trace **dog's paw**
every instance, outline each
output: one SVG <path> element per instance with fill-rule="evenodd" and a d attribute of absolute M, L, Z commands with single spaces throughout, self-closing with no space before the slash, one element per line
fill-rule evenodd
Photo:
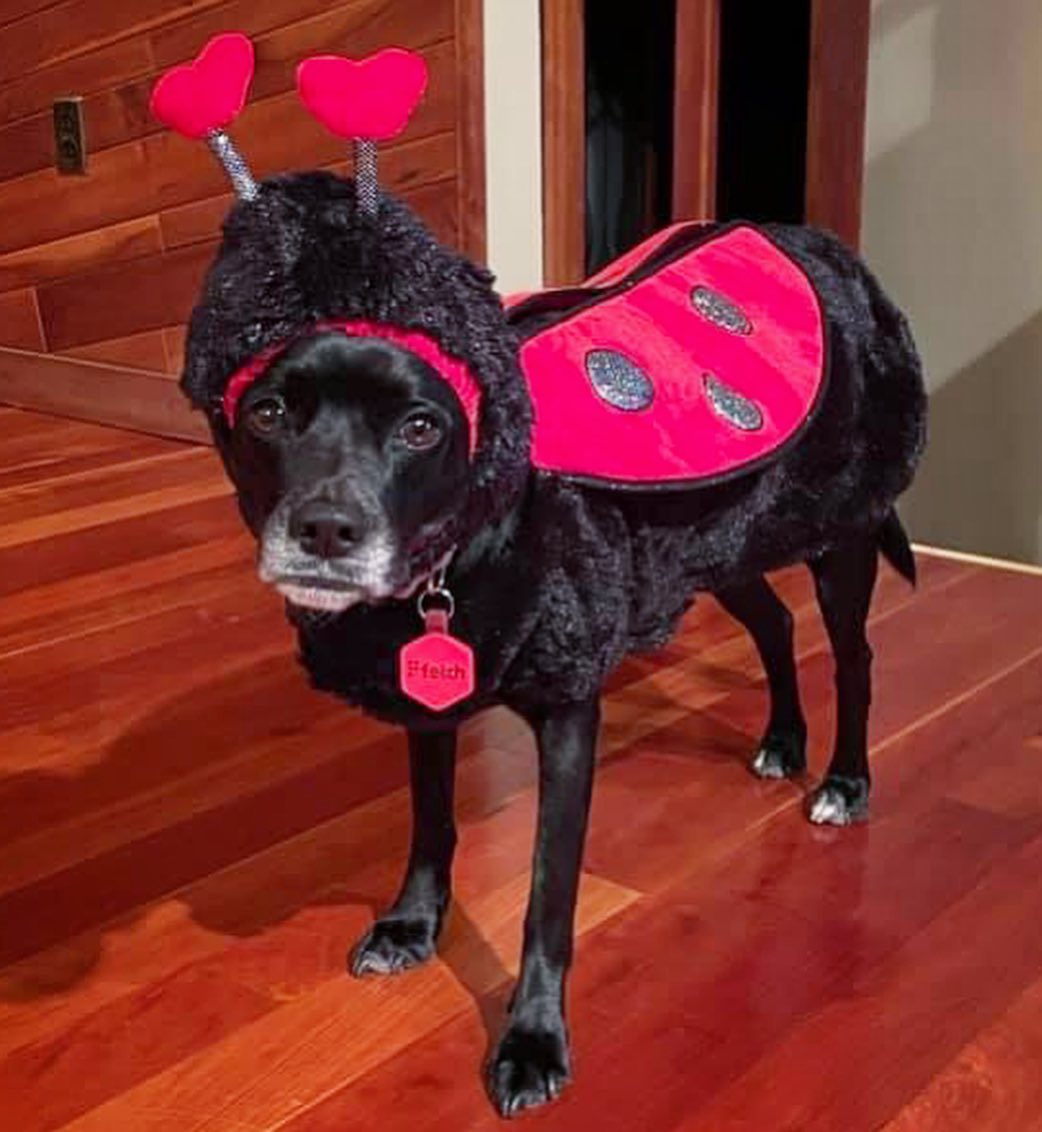
<path fill-rule="evenodd" d="M 512 1117 L 527 1109 L 541 1106 L 557 1098 L 571 1078 L 567 1036 L 562 1032 L 511 1025 L 503 1035 L 487 1067 L 486 1078 L 491 1100 L 501 1116 Z"/>
<path fill-rule="evenodd" d="M 808 819 L 814 824 L 843 826 L 867 819 L 869 808 L 869 783 L 867 779 L 829 776 L 809 796 L 806 810 Z"/>
<path fill-rule="evenodd" d="M 751 769 L 758 777 L 766 779 L 782 779 L 803 773 L 806 769 L 806 734 L 792 731 L 784 732 L 768 732 L 762 741 L 760 747 L 751 764 Z"/>
<path fill-rule="evenodd" d="M 437 931 L 435 921 L 424 918 L 378 920 L 354 947 L 349 958 L 349 971 L 354 976 L 398 974 L 426 962 L 434 955 Z"/>

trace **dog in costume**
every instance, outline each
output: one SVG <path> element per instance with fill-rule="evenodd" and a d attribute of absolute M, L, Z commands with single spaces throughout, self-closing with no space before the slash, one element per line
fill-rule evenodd
<path fill-rule="evenodd" d="M 238 192 L 189 328 L 182 387 L 206 415 L 247 523 L 258 540 L 260 576 L 282 592 L 313 684 L 408 730 L 414 822 L 411 853 L 400 894 L 351 952 L 355 975 L 397 973 L 432 957 L 450 897 L 456 733 L 462 721 L 493 705 L 507 705 L 532 726 L 539 753 L 538 827 L 520 973 L 506 1025 L 486 1069 L 489 1095 L 504 1116 L 550 1101 L 571 1077 L 564 1000 L 604 681 L 625 656 L 666 643 L 697 593 L 710 593 L 752 634 L 767 673 L 771 709 L 750 768 L 766 779 L 803 774 L 807 730 L 799 701 L 791 615 L 765 580 L 766 572 L 798 562 L 809 566 L 836 660 L 837 724 L 832 762 L 806 802 L 810 821 L 842 825 L 866 817 L 870 782 L 866 747 L 871 655 L 864 627 L 881 554 L 911 582 L 915 563 L 893 505 L 910 482 L 924 443 L 925 400 L 920 365 L 906 322 L 859 259 L 826 233 L 803 227 L 685 222 L 658 234 L 580 286 L 501 301 L 489 273 L 436 241 L 412 212 L 377 184 L 376 143 L 402 131 L 427 82 L 422 58 L 394 47 L 360 62 L 324 55 L 301 64 L 297 82 L 304 104 L 327 128 L 355 144 L 355 176 L 305 171 L 256 182 L 226 131 L 243 107 L 254 67 L 250 40 L 227 34 L 159 82 L 152 98 L 156 117 L 185 135 L 209 142 Z"/>

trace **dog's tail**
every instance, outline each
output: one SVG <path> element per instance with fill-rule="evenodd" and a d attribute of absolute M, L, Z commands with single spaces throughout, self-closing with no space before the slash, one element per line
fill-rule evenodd
<path fill-rule="evenodd" d="M 913 587 L 916 583 L 916 563 L 908 537 L 895 510 L 891 509 L 879 530 L 879 548 L 882 555 L 900 575 L 906 579 Z"/>

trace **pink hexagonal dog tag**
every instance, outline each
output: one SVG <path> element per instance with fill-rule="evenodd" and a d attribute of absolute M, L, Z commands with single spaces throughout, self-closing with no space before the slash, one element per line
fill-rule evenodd
<path fill-rule="evenodd" d="M 399 680 L 402 691 L 410 698 L 434 712 L 444 711 L 469 698 L 475 690 L 475 663 L 473 651 L 467 644 L 448 633 L 448 615 L 441 610 L 429 612 L 426 616 L 426 633 L 404 646 L 399 653 Z"/>

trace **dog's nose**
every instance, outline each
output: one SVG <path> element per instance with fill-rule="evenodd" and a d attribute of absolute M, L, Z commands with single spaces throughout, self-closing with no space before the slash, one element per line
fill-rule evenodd
<path fill-rule="evenodd" d="M 324 501 L 312 501 L 302 505 L 291 516 L 289 526 L 290 536 L 295 539 L 308 554 L 325 559 L 333 559 L 346 556 L 360 541 L 363 523 L 360 513 L 343 505 Z"/>

